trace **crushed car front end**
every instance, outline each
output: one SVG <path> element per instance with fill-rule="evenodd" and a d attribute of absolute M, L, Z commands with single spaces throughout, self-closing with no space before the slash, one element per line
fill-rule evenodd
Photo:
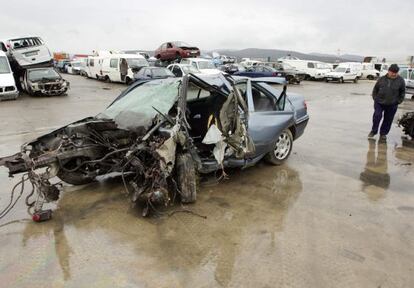
<path fill-rule="evenodd" d="M 52 215 L 42 209 L 44 203 L 59 199 L 60 184 L 53 180 L 56 176 L 68 184 L 79 185 L 89 183 L 99 176 L 114 172 L 121 175 L 125 188 L 134 204 L 144 203 L 143 215 L 147 215 L 155 205 L 169 205 L 178 196 L 183 203 L 195 202 L 196 198 L 197 173 L 202 170 L 202 161 L 200 156 L 210 158 L 222 163 L 226 146 L 226 154 L 232 154 L 238 158 L 243 158 L 248 152 L 246 127 L 238 113 L 239 97 L 222 75 L 218 75 L 215 84 L 210 84 L 191 74 L 182 78 L 173 78 L 136 83 L 132 85 L 125 91 L 104 111 L 96 116 L 83 119 L 61 128 L 23 145 L 20 152 L 0 159 L 0 164 L 8 168 L 10 176 L 23 173 L 22 181 L 30 181 L 34 189 L 28 198 L 36 192 L 35 201 L 26 200 L 34 219 L 44 219 L 43 215 Z M 187 97 L 190 87 L 197 87 L 210 93 L 214 102 L 209 109 L 209 114 L 204 114 L 215 124 L 204 128 L 203 134 L 214 128 L 217 133 L 206 145 L 196 140 L 189 123 Z"/>

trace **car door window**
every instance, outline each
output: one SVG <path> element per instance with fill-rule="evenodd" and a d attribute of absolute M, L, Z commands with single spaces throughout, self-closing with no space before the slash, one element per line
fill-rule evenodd
<path fill-rule="evenodd" d="M 118 68 L 118 59 L 114 58 L 116 59 L 111 59 L 110 62 L 110 67 L 113 68 Z"/>
<path fill-rule="evenodd" d="M 409 78 L 410 80 L 414 80 L 414 70 L 410 70 L 409 73 Z"/>
<path fill-rule="evenodd" d="M 178 66 L 174 66 L 173 71 L 172 71 L 175 76 L 179 77 L 183 76 L 183 74 L 181 70 Z"/>
<path fill-rule="evenodd" d="M 308 68 L 315 68 L 315 67 L 314 63 L 310 62 L 308 62 L 307 65 Z"/>
<path fill-rule="evenodd" d="M 408 70 L 404 69 L 402 69 L 399 73 L 400 76 L 404 79 L 408 79 Z"/>
<path fill-rule="evenodd" d="M 252 97 L 253 101 L 254 109 L 256 112 L 261 111 L 272 111 L 276 110 L 275 99 L 272 95 L 265 93 L 264 89 L 260 89 L 260 88 L 254 85 L 252 85 Z"/>

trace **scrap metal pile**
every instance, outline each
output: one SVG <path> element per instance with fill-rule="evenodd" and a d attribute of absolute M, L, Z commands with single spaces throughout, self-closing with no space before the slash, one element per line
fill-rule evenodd
<path fill-rule="evenodd" d="M 403 128 L 403 132 L 407 135 L 414 139 L 414 112 L 407 112 L 400 118 L 398 122 L 398 126 L 402 126 Z"/>

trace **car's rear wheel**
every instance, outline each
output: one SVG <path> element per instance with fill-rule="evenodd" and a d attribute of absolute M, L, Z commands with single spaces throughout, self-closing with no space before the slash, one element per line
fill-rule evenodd
<path fill-rule="evenodd" d="M 67 171 L 77 167 L 85 161 L 90 160 L 89 158 L 83 157 L 76 157 L 78 158 L 73 158 L 62 164 L 63 168 L 61 167 L 58 172 L 57 175 L 61 180 L 67 183 L 74 185 L 81 185 L 90 183 L 94 181 L 95 180 L 95 176 L 91 176 L 86 169 L 81 167 L 75 171 L 71 172 L 72 171 Z"/>
<path fill-rule="evenodd" d="M 367 78 L 369 80 L 373 80 L 376 78 L 372 75 L 368 75 Z"/>
<path fill-rule="evenodd" d="M 355 83 L 359 82 L 358 81 L 358 77 L 357 77 L 352 81 Z"/>
<path fill-rule="evenodd" d="M 341 77 L 339 82 L 342 83 L 344 83 L 344 81 L 343 77 Z"/>
<path fill-rule="evenodd" d="M 292 150 L 293 146 L 293 137 L 292 133 L 289 128 L 282 131 L 282 132 L 279 136 L 274 145 L 274 147 L 272 151 L 268 152 L 269 153 L 265 156 L 265 160 L 269 163 L 273 165 L 281 165 L 289 156 Z"/>
<path fill-rule="evenodd" d="M 197 175 L 195 167 L 195 164 L 193 159 L 189 153 L 178 153 L 176 159 L 176 175 L 177 185 L 180 192 L 181 200 L 182 203 L 192 203 L 196 201 L 197 189 Z"/>

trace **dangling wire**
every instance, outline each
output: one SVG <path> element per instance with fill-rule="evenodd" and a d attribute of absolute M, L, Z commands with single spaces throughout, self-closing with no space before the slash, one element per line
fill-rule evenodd
<path fill-rule="evenodd" d="M 14 207 L 18 201 L 21 197 L 24 191 L 24 183 L 29 179 L 28 174 L 23 174 L 21 180 L 17 183 L 16 183 L 11 192 L 10 201 L 8 205 L 0 212 L 0 219 L 4 218 Z M 21 186 L 19 194 L 15 200 L 14 198 L 15 190 L 20 184 Z"/>

